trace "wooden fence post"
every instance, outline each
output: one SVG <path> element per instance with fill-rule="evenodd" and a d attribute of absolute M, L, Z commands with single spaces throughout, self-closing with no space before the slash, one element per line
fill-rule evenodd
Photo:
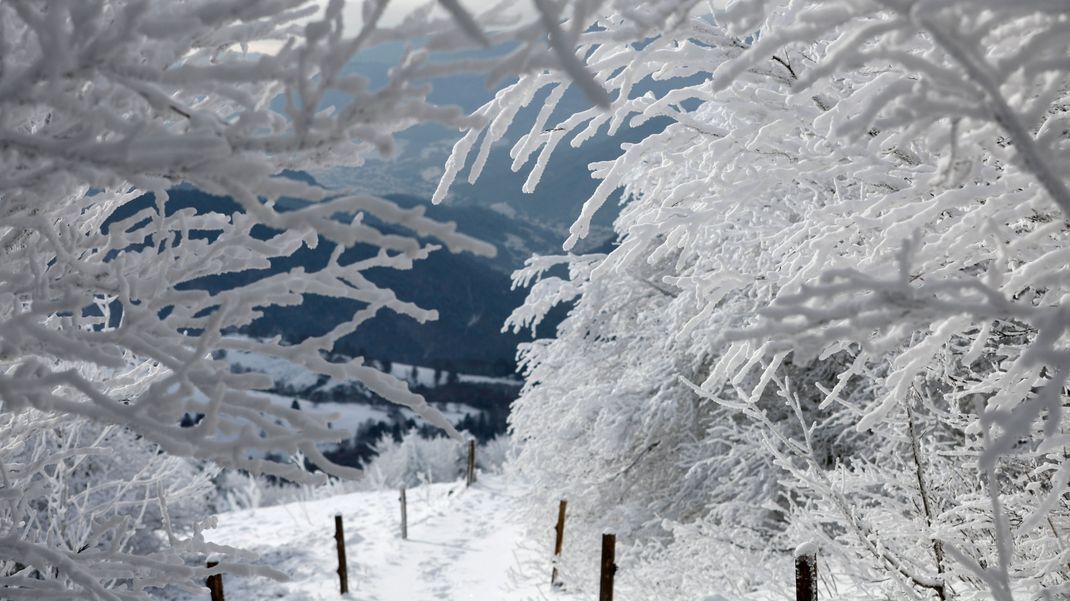
<path fill-rule="evenodd" d="M 466 477 L 466 487 L 471 485 L 476 482 L 475 440 L 471 439 L 468 444 L 467 468 Z"/>
<path fill-rule="evenodd" d="M 817 576 L 817 561 L 816 546 L 812 543 L 805 543 L 796 550 L 795 564 L 796 578 L 796 601 L 818 601 Z"/>
<path fill-rule="evenodd" d="M 341 514 L 335 514 L 335 536 L 338 559 L 338 573 L 340 584 L 340 593 L 345 595 L 348 591 L 348 584 L 347 565 L 342 518 Z"/>
<path fill-rule="evenodd" d="M 211 601 L 225 601 L 224 596 L 222 576 L 221 574 L 209 575 L 206 580 L 206 584 L 210 591 Z M 207 561 L 207 568 L 212 568 L 218 565 L 218 562 L 212 561 Z"/>
<path fill-rule="evenodd" d="M 556 533 L 555 540 L 553 565 L 551 577 L 551 586 L 554 588 L 560 588 L 562 584 L 558 582 L 558 573 L 557 562 L 563 550 L 563 539 L 567 501 L 562 499 L 559 503 L 559 509 L 556 527 L 555 528 Z"/>
<path fill-rule="evenodd" d="M 613 601 L 613 594 L 614 578 L 617 567 L 615 564 L 615 544 L 616 538 L 614 534 L 603 534 L 602 543 L 601 566 L 600 589 L 599 601 Z"/>
<path fill-rule="evenodd" d="M 399 497 L 401 513 L 401 537 L 403 540 L 407 540 L 407 508 L 406 489 L 403 485 L 400 489 L 400 497 Z"/>

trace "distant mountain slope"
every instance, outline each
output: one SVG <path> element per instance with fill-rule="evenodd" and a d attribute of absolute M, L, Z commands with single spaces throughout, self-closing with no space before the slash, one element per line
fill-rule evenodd
<path fill-rule="evenodd" d="M 375 284 L 395 290 L 399 298 L 439 311 L 440 320 L 422 325 L 411 318 L 384 311 L 353 333 L 340 340 L 334 351 L 347 356 L 365 355 L 371 358 L 500 377 L 514 372 L 516 345 L 527 337 L 500 333 L 502 323 L 523 297 L 522 291 L 513 291 L 508 273 L 533 252 L 546 252 L 557 234 L 537 225 L 479 206 L 453 207 L 429 207 L 429 214 L 437 219 L 457 222 L 460 231 L 499 245 L 499 256 L 491 259 L 439 251 L 407 271 L 376 269 L 365 273 Z M 272 307 L 242 333 L 257 337 L 280 336 L 293 342 L 321 333 L 353 315 L 362 305 L 354 301 L 309 295 L 301 307 Z M 314 250 L 304 246 L 288 257 L 273 260 L 270 269 L 242 271 L 193 282 L 191 286 L 216 291 L 298 267 L 314 272 L 324 265 L 336 245 L 323 239 Z M 184 208 L 194 208 L 198 213 L 213 212 L 228 214 L 242 210 L 231 199 L 213 196 L 187 186 L 172 189 L 165 210 L 169 214 Z M 105 232 L 111 223 L 156 204 L 153 194 L 145 194 L 117 210 L 104 225 Z M 359 245 L 342 253 L 343 265 L 367 256 L 372 249 Z M 397 202 L 409 206 L 426 201 L 398 195 Z M 292 208 L 305 201 L 291 200 L 280 205 Z M 398 229 L 378 225 L 388 232 L 409 234 Z M 288 175 L 313 182 L 306 173 Z M 265 227 L 263 234 L 265 239 L 273 235 Z"/>
<path fill-rule="evenodd" d="M 426 199 L 404 194 L 390 194 L 386 197 L 405 207 L 424 205 L 428 216 L 440 221 L 451 221 L 457 223 L 460 231 L 495 245 L 498 252 L 496 257 L 490 258 L 477 257 L 475 260 L 488 265 L 508 275 L 521 266 L 533 254 L 557 254 L 561 252 L 560 246 L 565 233 L 564 229 L 556 229 L 516 212 L 506 205 L 487 203 L 482 205 L 474 204 L 447 204 L 433 205 Z"/>
<path fill-rule="evenodd" d="M 439 432 L 410 410 L 387 401 L 356 380 L 340 380 L 318 374 L 284 359 L 239 351 L 219 351 L 215 357 L 227 361 L 234 372 L 257 372 L 269 375 L 274 382 L 272 388 L 261 394 L 273 403 L 309 411 L 328 417 L 331 427 L 349 431 L 351 436 L 340 444 L 320 445 L 333 462 L 357 467 L 374 454 L 373 446 L 384 434 L 399 439 L 402 433 L 415 428 L 426 434 L 433 435 Z M 369 361 L 370 365 L 402 380 L 442 413 L 455 427 L 480 441 L 486 441 L 504 432 L 510 403 L 514 400 L 522 384 L 521 379 L 483 376 L 387 361 Z M 185 423 L 190 426 L 197 421 L 195 417 L 187 415 Z"/>

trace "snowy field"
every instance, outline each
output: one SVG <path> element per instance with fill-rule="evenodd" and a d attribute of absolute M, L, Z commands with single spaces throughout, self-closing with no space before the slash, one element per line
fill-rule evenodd
<path fill-rule="evenodd" d="M 345 598 L 366 601 L 520 601 L 547 599 L 570 601 L 578 597 L 549 590 L 549 541 L 527 542 L 515 517 L 519 499 L 501 476 L 483 475 L 478 483 L 467 490 L 462 482 L 432 484 L 408 490 L 408 540 L 401 541 L 398 491 L 353 493 L 318 500 L 219 514 L 217 528 L 205 532 L 207 541 L 247 549 L 260 555 L 260 561 L 290 576 L 289 582 L 279 582 L 263 577 L 224 576 L 225 597 L 236 600 L 271 599 L 313 601 Z M 339 595 L 333 520 L 337 513 L 344 518 L 350 594 Z M 204 600 L 207 596 L 185 595 L 181 601 Z"/>
<path fill-rule="evenodd" d="M 380 405 L 372 405 L 356 402 L 349 403 L 335 402 L 324 402 L 316 403 L 298 398 L 262 392 L 257 394 L 270 400 L 273 404 L 284 407 L 292 407 L 295 402 L 300 409 L 321 417 L 333 428 L 345 430 L 352 435 L 362 425 L 369 422 L 391 422 L 390 408 L 398 411 L 406 418 L 423 420 L 409 408 Z M 463 403 L 451 403 L 438 403 L 434 406 L 452 423 L 458 423 L 468 416 L 478 416 L 479 410 Z M 323 445 L 330 448 L 336 445 Z"/>
<path fill-rule="evenodd" d="M 329 378 L 321 384 L 319 374 L 284 358 L 268 356 L 259 353 L 231 350 L 225 355 L 230 364 L 241 370 L 270 374 L 278 384 L 284 384 L 298 390 L 319 390 L 328 391 L 338 387 L 358 385 L 358 381 Z M 412 386 L 431 388 L 446 384 L 449 377 L 447 370 L 438 370 L 428 367 L 395 362 L 390 362 L 388 373 Z M 523 383 L 515 378 L 492 377 L 473 374 L 457 374 L 457 381 L 461 383 L 512 386 L 518 386 Z M 382 367 L 379 362 L 369 361 L 371 365 Z"/>

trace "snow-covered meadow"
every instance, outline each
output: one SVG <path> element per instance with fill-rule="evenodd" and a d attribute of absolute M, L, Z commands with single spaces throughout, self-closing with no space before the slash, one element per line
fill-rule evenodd
<path fill-rule="evenodd" d="M 264 374 L 272 379 L 274 392 L 258 393 L 277 407 L 298 409 L 316 416 L 330 428 L 344 430 L 352 435 L 361 426 L 370 423 L 392 423 L 396 418 L 391 414 L 398 410 L 402 419 L 412 419 L 422 424 L 421 416 L 408 408 L 375 402 L 360 380 L 326 377 L 285 358 L 267 356 L 259 353 L 238 351 L 221 355 L 234 372 Z M 382 363 L 372 363 L 376 368 L 416 389 L 431 389 L 449 384 L 452 379 L 460 383 L 473 383 L 515 387 L 520 385 L 520 380 L 467 374 L 451 374 L 441 369 L 390 362 L 387 370 Z M 456 425 L 466 417 L 478 417 L 480 410 L 462 401 L 435 403 L 434 407 L 445 419 Z M 310 401 L 310 397 L 326 396 L 333 397 L 337 389 L 350 398 L 345 401 Z"/>
<path fill-rule="evenodd" d="M 325 378 L 316 372 L 284 358 L 267 356 L 253 352 L 239 351 L 224 354 L 223 358 L 230 364 L 235 371 L 249 371 L 266 374 L 272 377 L 277 387 L 312 392 L 317 390 L 328 391 L 336 387 L 359 386 L 361 380 L 351 379 Z M 506 386 L 519 386 L 522 381 L 517 378 L 496 377 L 461 373 L 451 375 L 448 371 L 424 366 L 411 365 L 400 362 L 389 362 L 387 369 L 381 362 L 376 362 L 377 368 L 393 377 L 406 382 L 411 387 L 433 388 L 449 383 L 451 378 L 455 378 L 457 382 L 466 383 L 492 384 Z"/>

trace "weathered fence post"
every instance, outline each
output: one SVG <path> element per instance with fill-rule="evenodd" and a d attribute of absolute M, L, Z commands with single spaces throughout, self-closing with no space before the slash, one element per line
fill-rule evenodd
<path fill-rule="evenodd" d="M 551 587 L 558 588 L 562 585 L 557 581 L 558 573 L 557 562 L 563 550 L 563 538 L 567 501 L 562 499 L 559 503 L 559 508 L 557 522 L 555 529 L 556 533 L 555 540 L 553 564 L 551 578 Z"/>
<path fill-rule="evenodd" d="M 338 573 L 340 584 L 340 593 L 345 595 L 348 591 L 348 584 L 347 565 L 342 518 L 341 514 L 335 514 L 335 536 L 338 559 Z"/>
<path fill-rule="evenodd" d="M 470 486 L 476 482 L 476 475 L 475 471 L 476 467 L 475 452 L 475 446 L 476 444 L 474 439 L 471 439 L 468 444 L 467 468 L 466 475 L 466 486 Z"/>
<path fill-rule="evenodd" d="M 809 542 L 801 545 L 796 549 L 795 556 L 796 586 L 796 601 L 817 601 L 818 597 L 817 582 L 817 548 L 814 543 Z"/>
<path fill-rule="evenodd" d="M 603 534 L 602 543 L 601 566 L 600 589 L 599 601 L 613 601 L 613 594 L 614 578 L 617 567 L 615 564 L 615 544 L 616 538 L 614 534 Z"/>
<path fill-rule="evenodd" d="M 223 583 L 221 574 L 209 575 L 206 580 L 206 584 L 210 591 L 211 601 L 224 601 Z M 218 562 L 212 561 L 207 561 L 207 568 L 212 568 L 218 565 Z"/>
<path fill-rule="evenodd" d="M 402 485 L 400 488 L 400 497 L 399 497 L 401 513 L 401 538 L 406 541 L 407 537 L 407 509 L 406 488 Z"/>

